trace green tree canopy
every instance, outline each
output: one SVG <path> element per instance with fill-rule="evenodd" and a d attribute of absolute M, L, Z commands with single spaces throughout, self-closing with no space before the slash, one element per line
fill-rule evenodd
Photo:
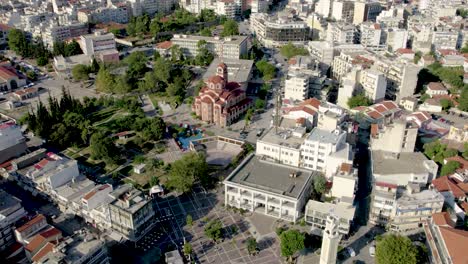
<path fill-rule="evenodd" d="M 224 37 L 230 36 L 237 35 L 239 34 L 239 30 L 237 22 L 231 19 L 228 19 L 223 25 L 223 30 L 221 34 Z"/>
<path fill-rule="evenodd" d="M 210 28 L 206 27 L 202 29 L 199 33 L 201 36 L 212 37 L 212 30 Z"/>
<path fill-rule="evenodd" d="M 265 101 L 265 100 L 260 99 L 256 99 L 255 102 L 255 108 L 258 109 L 264 109 L 266 104 Z"/>
<path fill-rule="evenodd" d="M 363 94 L 358 94 L 348 99 L 347 103 L 348 105 L 351 109 L 360 106 L 368 106 L 372 104 L 372 100 L 367 97 Z"/>
<path fill-rule="evenodd" d="M 443 110 L 447 110 L 453 106 L 452 101 L 448 99 L 444 98 L 440 100 L 440 105 L 441 105 Z"/>
<path fill-rule="evenodd" d="M 74 66 L 72 70 L 72 75 L 75 80 L 79 81 L 88 80 L 89 76 L 89 67 L 85 66 L 87 65 L 77 64 L 79 65 Z"/>
<path fill-rule="evenodd" d="M 267 61 L 263 59 L 264 60 L 257 61 L 255 65 L 261 74 L 261 75 L 264 80 L 264 81 L 268 81 L 272 80 L 275 76 L 276 72 L 276 70 L 275 66 L 271 64 Z"/>
<path fill-rule="evenodd" d="M 191 153 L 182 157 L 182 159 L 178 160 L 171 164 L 171 168 L 169 172 L 169 178 L 167 183 L 169 187 L 173 188 L 179 192 L 185 193 L 191 191 L 193 185 L 196 181 L 200 181 L 202 184 L 208 182 L 208 166 L 205 159 L 204 155 L 195 153 Z"/>
<path fill-rule="evenodd" d="M 114 164 L 118 161 L 119 157 L 119 152 L 111 138 L 107 136 L 101 132 L 96 132 L 91 136 L 90 143 L 90 148 L 93 159 L 101 159 L 105 162 L 110 164 Z"/>
<path fill-rule="evenodd" d="M 458 104 L 458 109 L 462 111 L 468 111 L 468 86 L 465 86 L 462 90 L 462 91 L 458 100 L 459 106 Z"/>
<path fill-rule="evenodd" d="M 9 31 L 8 36 L 8 42 L 9 48 L 19 55 L 24 56 L 27 51 L 28 45 L 28 43 L 25 35 L 24 32 L 18 29 L 13 28 Z"/>
<path fill-rule="evenodd" d="M 103 92 L 110 92 L 112 91 L 115 84 L 114 78 L 113 76 L 107 68 L 103 67 L 101 67 L 98 72 L 96 76 L 96 82 L 95 82 L 97 90 Z"/>
<path fill-rule="evenodd" d="M 291 43 L 288 43 L 280 48 L 280 53 L 288 59 L 289 59 L 295 56 L 301 55 L 305 56 L 309 55 L 309 53 L 306 49 L 302 47 L 298 47 Z"/>
<path fill-rule="evenodd" d="M 223 235 L 223 226 L 221 221 L 216 219 L 217 220 L 213 220 L 207 223 L 204 229 L 204 232 L 206 236 L 216 242 L 221 239 L 222 239 Z"/>
<path fill-rule="evenodd" d="M 443 176 L 453 174 L 459 167 L 460 169 L 461 164 L 457 161 L 456 161 L 450 160 L 452 161 L 449 161 L 445 164 L 443 165 L 441 169 L 441 173 L 439 173 Z"/>
<path fill-rule="evenodd" d="M 132 52 L 129 56 L 124 59 L 124 64 L 128 65 L 127 74 L 128 74 L 130 79 L 134 80 L 143 77 L 144 73 L 147 71 L 146 62 L 147 64 L 147 59 L 146 55 L 142 52 L 141 51 Z"/>
<path fill-rule="evenodd" d="M 385 235 L 381 241 L 377 242 L 376 251 L 376 262 L 379 264 L 417 264 L 417 248 L 412 244 L 411 240 L 407 237 L 392 234 L 392 235 Z"/>
<path fill-rule="evenodd" d="M 324 176 L 322 175 L 318 175 L 320 176 L 315 177 L 313 183 L 314 190 L 317 194 L 321 195 L 322 194 L 326 191 L 326 184 L 327 182 Z"/>
<path fill-rule="evenodd" d="M 247 239 L 247 249 L 250 255 L 253 255 L 258 252 L 258 244 L 256 240 L 256 239 L 251 237 Z"/>
<path fill-rule="evenodd" d="M 281 246 L 281 252 L 282 256 L 287 257 L 289 260 L 295 254 L 299 251 L 305 248 L 304 242 L 305 238 L 305 237 L 302 233 L 297 230 L 289 230 L 282 232 L 280 236 Z"/>

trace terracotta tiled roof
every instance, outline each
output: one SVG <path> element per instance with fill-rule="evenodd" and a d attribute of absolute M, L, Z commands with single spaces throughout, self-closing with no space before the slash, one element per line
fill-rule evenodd
<path fill-rule="evenodd" d="M 55 246 L 56 245 L 50 242 L 47 242 L 45 246 L 40 249 L 31 259 L 33 262 L 37 262 L 40 260 L 49 253 L 53 251 L 53 249 Z"/>
<path fill-rule="evenodd" d="M 402 54 L 414 54 L 414 51 L 412 49 L 404 48 L 400 48 L 399 50 L 398 48 L 396 52 Z"/>
<path fill-rule="evenodd" d="M 20 96 L 26 94 L 31 93 L 35 93 L 39 90 L 36 88 L 32 87 L 30 88 L 29 88 L 21 90 L 15 91 L 14 93 Z"/>
<path fill-rule="evenodd" d="M 432 181 L 432 185 L 440 192 L 452 192 L 453 195 L 458 198 L 461 197 L 466 197 L 465 192 L 458 187 L 448 176 L 442 176 L 442 177 L 435 179 Z"/>
<path fill-rule="evenodd" d="M 0 24 L 0 30 L 5 31 L 7 31 L 11 29 L 11 27 L 5 24 Z"/>
<path fill-rule="evenodd" d="M 435 213 L 432 215 L 433 221 L 436 225 L 441 226 L 449 226 L 454 227 L 454 224 L 450 218 L 449 214 L 446 212 L 442 212 L 438 213 Z"/>
<path fill-rule="evenodd" d="M 39 247 L 45 243 L 46 239 L 40 235 L 35 235 L 28 245 L 24 248 L 30 252 L 34 252 L 38 250 L 38 246 Z"/>
<path fill-rule="evenodd" d="M 16 231 L 21 232 L 22 232 L 33 226 L 38 223 L 44 220 L 46 220 L 45 216 L 41 214 L 39 214 L 37 215 L 29 221 L 23 225 L 17 228 Z"/>
<path fill-rule="evenodd" d="M 163 41 L 165 42 L 161 42 L 156 44 L 156 48 L 161 49 L 168 49 L 172 47 L 172 42 L 170 41 Z"/>
<path fill-rule="evenodd" d="M 367 115 L 374 119 L 378 119 L 383 117 L 383 115 L 376 111 L 371 111 L 367 113 Z"/>
<path fill-rule="evenodd" d="M 61 235 L 61 231 L 54 227 L 51 228 L 41 233 L 40 232 L 40 237 L 41 236 L 47 239 L 53 237 L 59 236 Z"/>
<path fill-rule="evenodd" d="M 87 193 L 83 198 L 84 200 L 88 200 L 98 192 L 107 189 L 105 188 L 109 188 L 110 186 L 109 184 L 105 184 L 105 185 L 100 186 L 97 188 Z"/>
<path fill-rule="evenodd" d="M 441 91 L 445 91 L 447 90 L 443 84 L 439 82 L 431 82 L 427 85 L 427 89 L 433 90 L 436 91 L 436 90 Z"/>
<path fill-rule="evenodd" d="M 352 169 L 352 164 L 346 163 L 342 163 L 340 169 L 340 171 L 350 174 L 348 173 L 351 173 Z"/>
<path fill-rule="evenodd" d="M 3 80 L 8 80 L 15 77 L 18 77 L 18 75 L 12 71 L 8 69 L 5 67 L 0 67 L 0 78 L 5 79 Z"/>
<path fill-rule="evenodd" d="M 449 227 L 441 226 L 439 229 L 443 240 L 450 256 L 454 264 L 464 264 L 468 263 L 467 244 L 468 246 L 468 231 L 465 231 Z"/>
<path fill-rule="evenodd" d="M 207 80 L 207 81 L 211 83 L 218 84 L 218 83 L 222 83 L 224 82 L 224 78 L 220 77 L 222 76 L 215 75 L 211 77 Z"/>
<path fill-rule="evenodd" d="M 311 115 L 315 115 L 316 113 L 317 112 L 312 109 L 308 107 L 304 106 L 295 106 L 297 107 L 292 107 L 289 112 L 291 112 L 302 111 L 307 113 Z"/>
<path fill-rule="evenodd" d="M 314 98 L 309 98 L 311 99 L 308 99 L 300 103 L 299 105 L 303 106 L 308 105 L 308 106 L 312 106 L 317 110 L 318 110 L 320 105 L 320 101 L 318 99 Z"/>
<path fill-rule="evenodd" d="M 381 187 L 385 187 L 393 189 L 396 189 L 398 186 L 397 185 L 383 182 L 376 182 L 375 185 Z"/>
<path fill-rule="evenodd" d="M 379 106 L 374 107 L 375 110 L 380 113 L 384 113 L 388 110 L 382 105 L 377 105 Z"/>
<path fill-rule="evenodd" d="M 398 108 L 398 106 L 395 102 L 391 101 L 385 101 L 380 104 L 383 104 L 388 110 L 392 110 Z"/>

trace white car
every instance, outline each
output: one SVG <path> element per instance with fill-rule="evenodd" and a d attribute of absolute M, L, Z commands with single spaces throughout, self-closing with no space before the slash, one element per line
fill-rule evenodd
<path fill-rule="evenodd" d="M 345 249 L 347 250 L 347 252 L 350 256 L 351 257 L 355 257 L 356 255 L 355 251 L 351 248 L 349 247 Z"/>
<path fill-rule="evenodd" d="M 375 257 L 375 250 L 376 250 L 375 246 L 371 246 L 369 249 L 369 254 L 371 257 Z"/>

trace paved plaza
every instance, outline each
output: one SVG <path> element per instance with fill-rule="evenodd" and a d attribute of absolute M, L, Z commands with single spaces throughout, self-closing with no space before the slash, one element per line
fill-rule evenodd
<path fill-rule="evenodd" d="M 197 260 L 201 263 L 253 263 L 264 264 L 283 263 L 279 250 L 279 240 L 275 237 L 262 237 L 257 240 L 260 251 L 256 256 L 249 256 L 247 249 L 246 240 L 254 235 L 251 234 L 252 226 L 245 216 L 226 210 L 222 205 L 222 201 L 224 197 L 220 188 L 217 192 L 206 192 L 200 188 L 197 188 L 192 195 L 172 196 L 167 197 L 156 202 L 156 210 L 171 214 L 173 220 L 170 224 L 173 230 L 171 236 L 175 244 L 180 246 L 185 237 L 186 241 L 191 243 Z M 224 240 L 218 243 L 214 243 L 204 235 L 204 229 L 205 223 L 218 218 L 223 223 L 224 229 Z M 191 215 L 194 221 L 192 227 L 186 226 L 185 221 L 187 214 Z"/>

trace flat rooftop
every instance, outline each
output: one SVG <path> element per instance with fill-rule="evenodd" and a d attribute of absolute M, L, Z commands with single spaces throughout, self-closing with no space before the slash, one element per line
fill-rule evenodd
<path fill-rule="evenodd" d="M 248 187 L 297 199 L 301 196 L 304 190 L 312 181 L 312 177 L 319 175 L 319 172 L 312 171 L 276 163 L 266 161 L 252 154 L 243 161 L 228 177 L 225 181 L 225 183 L 236 183 Z M 290 177 L 290 173 L 296 173 L 297 177 Z"/>
<path fill-rule="evenodd" d="M 356 208 L 352 204 L 344 202 L 333 203 L 325 202 L 321 202 L 313 200 L 309 200 L 306 206 L 306 215 L 312 215 L 312 211 L 319 212 L 325 214 L 332 214 L 340 218 L 351 220 L 354 218 Z"/>
<path fill-rule="evenodd" d="M 268 143 L 273 144 L 281 145 L 282 146 L 297 149 L 299 149 L 301 145 L 304 141 L 305 137 L 300 138 L 292 136 L 293 129 L 290 129 L 278 128 L 278 133 L 276 133 L 275 128 L 271 128 L 266 132 L 262 138 L 257 141 L 259 141 Z M 294 122 L 295 124 L 295 119 Z"/>
<path fill-rule="evenodd" d="M 110 193 L 109 195 L 115 199 L 111 204 L 115 206 L 132 214 L 136 212 L 149 202 L 141 191 L 135 188 L 130 184 L 124 184 Z"/>
<path fill-rule="evenodd" d="M 225 46 L 226 45 L 231 45 L 233 44 L 238 45 L 247 40 L 247 36 L 241 36 L 239 35 L 222 38 L 218 37 L 207 37 L 203 36 L 193 35 L 175 34 L 171 41 L 176 41 L 174 42 L 186 40 L 185 41 L 197 42 L 200 40 L 204 40 L 207 42 L 223 42 Z"/>
<path fill-rule="evenodd" d="M 339 133 L 331 132 L 318 128 L 314 128 L 309 134 L 309 135 L 306 140 L 313 141 L 317 141 L 321 143 L 332 143 L 336 144 L 341 136 L 346 132 L 342 131 L 339 131 Z"/>
<path fill-rule="evenodd" d="M 389 174 L 415 174 L 426 173 L 430 170 L 425 166 L 437 165 L 432 162 L 425 157 L 423 153 L 419 152 L 405 153 L 400 153 L 397 159 L 394 155 L 393 158 L 391 153 L 385 151 L 377 150 L 372 152 L 372 159 L 373 173 L 381 175 Z"/>
<path fill-rule="evenodd" d="M 444 200 L 444 196 L 442 194 L 435 190 L 424 190 L 422 191 L 417 193 L 409 194 L 405 193 L 399 198 L 398 199 L 398 203 L 401 205 L 408 205 L 415 204 L 423 202 L 439 201 L 443 201 Z"/>
<path fill-rule="evenodd" d="M 21 207 L 21 202 L 22 201 L 17 198 L 2 190 L 0 190 L 0 200 L 2 201 L 0 204 L 0 215 L 2 215 L 6 217 L 18 209 L 18 207 Z"/>
<path fill-rule="evenodd" d="M 228 59 L 225 58 L 221 61 L 226 64 L 228 72 L 228 81 L 233 82 L 244 83 L 249 81 L 250 75 L 252 71 L 253 65 L 253 60 Z M 209 66 L 206 72 L 203 76 L 203 79 L 206 80 L 211 77 L 215 75 L 218 66 L 221 62 L 220 58 L 215 58 Z"/>

